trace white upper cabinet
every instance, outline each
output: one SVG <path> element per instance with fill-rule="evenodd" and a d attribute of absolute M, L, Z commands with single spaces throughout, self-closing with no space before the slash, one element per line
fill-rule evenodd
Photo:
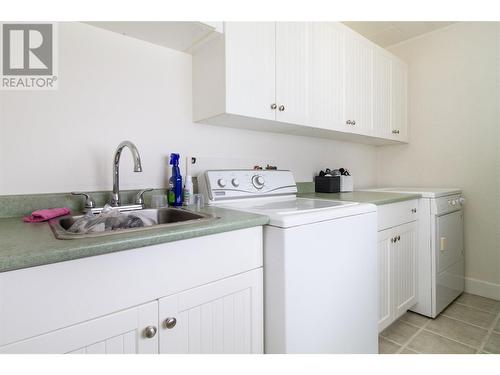
<path fill-rule="evenodd" d="M 275 120 L 276 111 L 271 107 L 275 100 L 275 68 L 276 62 L 275 45 L 276 41 L 275 32 L 275 22 L 230 22 L 225 24 L 226 31 L 225 36 L 226 92 L 227 112 L 262 119 Z"/>
<path fill-rule="evenodd" d="M 408 126 L 407 101 L 407 65 L 397 59 L 393 59 L 392 70 L 392 101 L 391 122 L 392 124 L 391 131 L 393 138 L 401 141 L 408 142 L 409 138 Z"/>
<path fill-rule="evenodd" d="M 371 135 L 372 125 L 372 108 L 373 96 L 372 92 L 373 72 L 373 62 L 374 48 L 372 44 L 360 36 L 353 32 L 346 32 L 345 45 L 345 59 L 346 63 L 345 80 L 345 117 L 346 131 L 355 132 L 357 133 Z"/>
<path fill-rule="evenodd" d="M 310 111 L 311 125 L 320 128 L 333 130 L 343 128 L 345 123 L 344 106 L 345 106 L 344 95 L 344 74 L 345 64 L 344 41 L 346 29 L 335 23 L 323 22 L 313 22 L 311 28 L 311 34 L 312 38 L 311 49 L 310 94 Z"/>
<path fill-rule="evenodd" d="M 309 125 L 310 115 L 310 109 L 309 102 L 310 98 L 309 87 L 311 67 L 310 61 L 311 57 L 311 23 L 303 22 L 278 22 L 276 25 L 276 101 L 277 107 L 276 116 L 276 120 L 289 123 L 304 125 Z"/>
<path fill-rule="evenodd" d="M 347 140 L 375 144 L 387 144 L 407 141 L 407 78 L 406 65 L 389 53 L 342 24 L 331 22 L 236 22 L 224 24 L 224 33 L 213 37 L 198 47 L 193 54 L 193 107 L 194 121 L 216 125 Z"/>
<path fill-rule="evenodd" d="M 384 137 L 390 137 L 392 129 L 391 125 L 392 87 L 392 59 L 390 55 L 382 52 L 374 53 L 373 70 L 373 132 L 375 136 Z"/>

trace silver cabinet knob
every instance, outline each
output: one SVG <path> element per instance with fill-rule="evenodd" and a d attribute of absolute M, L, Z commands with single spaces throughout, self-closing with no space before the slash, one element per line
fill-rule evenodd
<path fill-rule="evenodd" d="M 284 105 L 280 105 L 278 109 L 280 110 L 278 111 L 282 111 L 281 112 L 285 110 L 285 106 Z"/>
<path fill-rule="evenodd" d="M 396 129 L 397 130 L 392 130 L 392 133 L 395 134 L 399 134 L 400 132 L 400 131 Z"/>
<path fill-rule="evenodd" d="M 166 318 L 163 324 L 166 329 L 171 329 L 175 327 L 176 323 L 176 318 L 174 317 L 169 317 L 167 318 Z"/>
<path fill-rule="evenodd" d="M 272 103 L 274 104 L 271 104 L 270 108 L 273 110 L 275 110 L 277 107 L 276 103 Z"/>
<path fill-rule="evenodd" d="M 391 238 L 391 243 L 394 243 L 395 242 L 395 238 Z"/>
<path fill-rule="evenodd" d="M 157 331 L 157 328 L 154 326 L 149 326 L 144 329 L 143 333 L 146 338 L 152 338 L 156 335 Z"/>
<path fill-rule="evenodd" d="M 397 237 L 397 241 L 400 241 L 401 238 L 399 234 Z"/>
<path fill-rule="evenodd" d="M 353 126 L 356 125 L 356 121 L 352 121 L 352 124 Z"/>

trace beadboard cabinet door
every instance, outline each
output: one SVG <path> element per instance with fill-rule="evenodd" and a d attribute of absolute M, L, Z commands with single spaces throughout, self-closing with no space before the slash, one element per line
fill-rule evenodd
<path fill-rule="evenodd" d="M 417 302 L 417 295 L 416 291 L 417 285 L 417 222 L 412 222 L 396 227 L 397 231 L 398 241 L 392 246 L 391 253 L 393 280 L 393 299 L 395 312 L 394 313 L 396 319 L 403 315 L 405 312 Z"/>
<path fill-rule="evenodd" d="M 276 102 L 277 106 L 276 115 L 276 120 L 300 125 L 309 125 L 310 115 L 310 87 L 311 31 L 312 23 L 308 22 L 276 22 Z"/>
<path fill-rule="evenodd" d="M 391 83 L 392 87 L 391 118 L 391 134 L 393 139 L 406 142 L 409 142 L 408 121 L 408 104 L 407 93 L 408 89 L 407 84 L 408 76 L 408 68 L 406 64 L 394 58 L 392 65 L 392 76 Z"/>
<path fill-rule="evenodd" d="M 145 329 L 149 327 L 158 330 L 158 302 L 154 301 L 149 303 L 85 322 L 12 344 L 0 347 L 0 353 L 13 354 L 17 353 L 24 354 L 147 354 L 158 354 L 158 335 L 156 334 L 149 338 L 145 336 Z"/>
<path fill-rule="evenodd" d="M 393 60 L 391 56 L 379 49 L 374 53 L 373 62 L 373 132 L 375 136 L 390 138 L 392 137 L 392 70 Z"/>
<path fill-rule="evenodd" d="M 227 111 L 233 113 L 249 117 L 271 120 L 275 120 L 276 112 L 272 107 L 275 103 L 276 59 L 276 37 L 275 32 L 277 23 L 271 22 L 225 22 L 225 45 L 226 89 Z"/>
<path fill-rule="evenodd" d="M 174 295 L 160 299 L 159 304 L 160 321 L 161 325 L 160 334 L 160 353 L 263 353 L 263 307 L 262 296 L 263 290 L 262 277 L 262 268 L 254 270 Z"/>
<path fill-rule="evenodd" d="M 407 223 L 384 230 L 379 231 L 378 238 L 379 313 L 379 319 L 378 324 L 379 332 L 383 330 L 395 321 L 417 302 L 417 221 Z"/>
<path fill-rule="evenodd" d="M 391 239 L 393 235 L 392 228 L 378 232 L 378 251 L 378 275 L 379 285 L 378 289 L 379 293 L 379 320 L 378 322 L 379 332 L 381 331 L 391 324 L 393 320 L 392 286 L 391 257 L 391 250 L 392 246 Z"/>
<path fill-rule="evenodd" d="M 359 134 L 371 135 L 373 123 L 372 118 L 373 105 L 372 107 L 373 64 L 374 46 L 365 39 L 353 32 L 346 31 L 345 36 L 345 65 L 346 69 L 345 78 L 345 131 L 358 133 Z"/>
<path fill-rule="evenodd" d="M 310 105 L 311 109 L 310 113 L 311 125 L 320 128 L 334 130 L 343 130 L 345 125 L 344 120 L 344 112 L 345 106 L 344 93 L 345 51 L 344 43 L 345 33 L 345 28 L 335 23 L 327 22 L 313 22 L 311 29 L 311 40 L 312 38 L 310 77 Z"/>

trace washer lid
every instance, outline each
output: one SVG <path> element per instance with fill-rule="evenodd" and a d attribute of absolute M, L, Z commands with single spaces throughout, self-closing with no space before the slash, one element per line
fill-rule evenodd
<path fill-rule="evenodd" d="M 374 191 L 396 193 L 401 193 L 420 194 L 424 198 L 434 198 L 456 194 L 461 194 L 462 190 L 455 188 L 439 188 L 417 187 L 388 187 L 384 188 L 366 189 L 363 190 L 370 191 Z"/>
<path fill-rule="evenodd" d="M 354 202 L 350 202 L 326 200 L 302 198 L 288 197 L 286 198 L 269 200 L 260 200 L 248 202 L 240 201 L 236 203 L 219 205 L 219 206 L 228 208 L 237 209 L 260 214 L 267 215 L 270 219 L 269 225 L 285 228 L 310 224 L 317 222 L 336 219 L 344 217 L 376 211 L 376 206 L 369 204 L 361 204 Z"/>
<path fill-rule="evenodd" d="M 281 201 L 275 201 L 251 205 L 248 206 L 249 209 L 270 212 L 283 215 L 286 214 L 290 214 L 299 213 L 303 211 L 313 211 L 331 208 L 333 207 L 358 204 L 354 202 L 349 202 L 325 200 L 319 200 L 303 198 L 295 198 Z"/>

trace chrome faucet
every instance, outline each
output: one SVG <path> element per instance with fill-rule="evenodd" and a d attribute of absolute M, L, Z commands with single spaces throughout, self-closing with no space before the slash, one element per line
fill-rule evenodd
<path fill-rule="evenodd" d="M 120 206 L 121 200 L 120 201 L 119 180 L 119 166 L 121 154 L 124 147 L 128 147 L 132 154 L 134 161 L 134 172 L 142 172 L 141 160 L 138 149 L 132 142 L 128 141 L 122 141 L 118 146 L 116 150 L 114 155 L 113 166 L 113 191 L 110 203 L 111 206 L 116 207 Z"/>

